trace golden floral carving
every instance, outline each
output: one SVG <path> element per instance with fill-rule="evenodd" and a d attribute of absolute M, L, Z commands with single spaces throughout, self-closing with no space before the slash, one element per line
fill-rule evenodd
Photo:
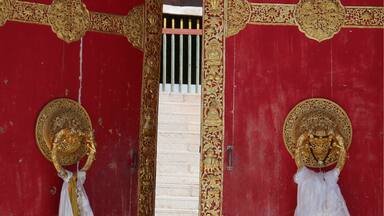
<path fill-rule="evenodd" d="M 146 0 L 144 8 L 144 37 L 143 36 L 144 44 L 144 58 L 142 78 L 141 107 L 140 137 L 139 154 L 138 183 L 138 215 L 143 216 L 150 216 L 154 215 L 155 192 L 156 162 L 157 123 L 157 111 L 159 89 L 160 69 L 161 32 L 162 2 L 161 0 Z"/>
<path fill-rule="evenodd" d="M 9 0 L 0 0 L 0 26 L 4 25 L 7 20 L 7 18 L 8 20 L 11 13 L 11 5 Z"/>
<path fill-rule="evenodd" d="M 49 7 L 48 12 L 48 19 L 51 25 L 52 29 L 57 35 L 61 39 L 67 42 L 71 42 L 79 40 L 85 33 L 88 29 L 90 25 L 90 16 L 89 12 L 84 4 L 79 0 L 54 0 Z"/>
<path fill-rule="evenodd" d="M 119 34 L 124 35 L 133 46 L 141 50 L 142 50 L 143 44 L 144 19 L 144 9 L 142 4 L 133 8 L 128 12 L 127 16 L 121 16 L 108 14 L 97 12 L 91 12 L 90 16 L 91 18 L 91 25 L 89 29 L 91 31 L 108 33 L 115 34 Z"/>
<path fill-rule="evenodd" d="M 285 25 L 293 25 L 295 24 L 294 17 L 294 11 L 295 5 L 283 4 L 268 4 L 256 3 L 252 3 L 251 6 L 251 15 L 250 22 L 251 24 L 278 25 L 284 24 Z"/>
<path fill-rule="evenodd" d="M 244 7 L 239 7 L 246 3 L 241 0 L 230 0 L 228 4 L 228 23 L 227 21 L 228 32 L 227 36 L 233 36 L 246 27 L 246 24 L 265 25 L 279 25 L 288 26 L 297 25 L 300 31 L 304 32 L 307 37 L 319 41 L 329 39 L 339 32 L 341 28 L 384 28 L 384 7 L 354 6 L 343 6 L 339 0 L 303 0 L 297 4 L 281 4 L 259 3 L 248 3 L 250 6 L 250 15 L 249 19 L 245 24 L 244 21 L 249 14 Z"/>
<path fill-rule="evenodd" d="M 327 39 L 332 38 L 335 34 L 339 32 L 341 28 L 344 23 L 345 12 L 345 8 L 341 4 L 339 0 L 302 0 L 296 5 L 295 14 L 295 20 L 300 30 L 308 37 L 316 40 L 320 42 Z"/>
<path fill-rule="evenodd" d="M 346 8 L 345 22 L 344 25 L 346 27 L 355 27 L 359 28 L 363 27 L 382 28 L 384 27 L 384 8 L 382 7 L 356 7 L 350 6 Z"/>
<path fill-rule="evenodd" d="M 228 19 L 227 32 L 227 36 L 231 36 L 236 34 L 240 31 L 245 28 L 250 19 L 251 12 L 251 8 L 249 3 L 245 0 L 229 0 L 228 3 L 228 9 L 227 13 Z"/>
<path fill-rule="evenodd" d="M 122 29 L 123 33 L 127 38 L 130 43 L 134 46 L 139 48 L 143 46 L 143 41 L 144 19 L 143 20 L 144 14 L 144 10 L 143 6 L 140 6 L 133 8 L 127 15 L 124 20 L 124 24 Z"/>
<path fill-rule="evenodd" d="M 44 4 L 28 2 L 11 0 L 12 8 L 12 16 L 10 20 L 28 23 L 33 23 L 46 25 L 50 25 L 47 14 L 49 6 Z"/>
<path fill-rule="evenodd" d="M 210 0 L 204 2 L 204 13 L 203 17 L 204 35 L 203 63 L 202 66 L 203 70 L 202 97 L 202 127 L 201 134 L 202 140 L 201 145 L 202 149 L 201 153 L 200 188 L 200 215 L 205 216 L 215 215 L 219 216 L 222 215 L 222 194 L 223 172 L 223 155 L 224 133 L 224 55 L 224 45 L 226 32 L 225 25 L 225 0 Z M 237 5 L 235 10 L 246 6 L 247 2 L 242 2 Z M 236 19 L 235 13 L 234 16 L 229 15 L 229 19 Z M 242 27 L 233 27 L 239 31 Z M 233 29 L 232 33 L 238 31 Z"/>
<path fill-rule="evenodd" d="M 68 42 L 72 42 L 78 40 L 88 31 L 122 35 L 126 37 L 131 44 L 141 50 L 143 46 L 143 28 L 144 22 L 143 17 L 143 5 L 134 8 L 125 16 L 96 12 L 89 12 L 84 4 L 79 0 L 56 0 L 50 5 L 38 3 L 13 0 L 0 0 L 0 27 L 8 20 L 27 23 L 47 25 L 50 25 L 59 38 Z"/>
<path fill-rule="evenodd" d="M 315 98 L 302 101 L 293 108 L 287 116 L 284 125 L 283 134 L 285 144 L 292 157 L 296 157 L 296 162 L 300 167 L 301 160 L 304 166 L 320 168 L 329 166 L 339 161 L 342 169 L 345 160 L 342 157 L 340 161 L 340 150 L 348 149 L 352 140 L 352 126 L 349 118 L 345 111 L 338 105 L 330 100 L 319 98 Z M 297 155 L 301 155 L 298 161 L 297 159 Z"/>

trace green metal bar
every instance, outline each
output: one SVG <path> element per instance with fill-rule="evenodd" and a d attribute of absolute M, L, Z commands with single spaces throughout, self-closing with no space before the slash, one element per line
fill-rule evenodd
<path fill-rule="evenodd" d="M 163 66 L 162 83 L 162 91 L 165 92 L 166 88 L 166 81 L 167 67 L 166 63 L 167 59 L 167 37 L 166 39 L 167 35 L 165 34 L 163 34 Z"/>
<path fill-rule="evenodd" d="M 175 78 L 175 36 L 173 33 L 171 36 L 171 92 L 174 92 Z M 174 21 L 176 20 L 172 19 L 172 28 L 173 30 L 175 25 Z"/>
<path fill-rule="evenodd" d="M 200 76 L 200 36 L 198 35 L 196 35 L 196 78 L 195 93 L 198 93 L 199 84 Z M 197 24 L 197 29 L 199 29 L 199 20 Z"/>
<path fill-rule="evenodd" d="M 187 92 L 190 93 L 191 91 L 191 82 L 192 64 L 191 62 L 192 58 L 192 48 L 191 35 L 188 35 L 188 83 Z M 188 26 L 189 24 L 189 29 L 193 28 L 192 27 L 192 23 L 190 18 L 189 21 Z"/>
<path fill-rule="evenodd" d="M 179 44 L 180 49 L 179 50 L 179 90 L 180 94 L 182 92 L 183 78 L 183 35 L 180 35 L 179 38 L 180 39 Z"/>

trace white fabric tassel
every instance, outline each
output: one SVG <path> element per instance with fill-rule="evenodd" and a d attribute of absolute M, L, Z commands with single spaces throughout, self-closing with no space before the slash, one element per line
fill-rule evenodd
<path fill-rule="evenodd" d="M 86 177 L 86 172 L 82 171 L 78 171 L 77 176 L 77 194 L 78 192 L 77 200 L 80 213 L 80 216 L 93 216 L 93 212 L 90 205 L 88 198 L 83 185 L 85 183 Z"/>
<path fill-rule="evenodd" d="M 332 170 L 325 173 L 317 173 L 303 166 L 296 174 L 294 178 L 296 183 L 298 184 L 298 190 L 297 205 L 294 216 L 350 216 L 346 205 L 337 182 L 340 171 L 336 168 Z"/>
<path fill-rule="evenodd" d="M 65 176 L 63 176 L 59 175 L 59 177 L 63 179 L 63 183 L 61 191 L 59 208 L 59 212 L 58 216 L 73 216 L 73 213 L 70 199 L 69 195 L 68 186 L 70 180 L 73 174 L 69 171 L 66 171 L 67 175 Z"/>

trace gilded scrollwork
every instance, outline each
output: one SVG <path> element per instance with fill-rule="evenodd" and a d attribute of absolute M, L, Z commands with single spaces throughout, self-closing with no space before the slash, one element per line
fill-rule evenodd
<path fill-rule="evenodd" d="M 124 35 L 131 44 L 138 49 L 142 50 L 143 44 L 144 12 L 144 8 L 142 4 L 131 9 L 126 16 L 113 15 L 97 12 L 91 12 L 90 16 L 91 18 L 91 22 L 90 31 L 101 32 L 107 33 Z"/>
<path fill-rule="evenodd" d="M 324 40 L 329 39 L 339 32 L 341 28 L 384 28 L 384 7 L 347 6 L 343 6 L 339 0 L 302 0 L 297 4 L 292 4 L 248 3 L 250 6 L 250 16 L 246 9 L 244 0 L 230 0 L 228 4 L 228 32 L 227 36 L 233 36 L 246 27 L 246 24 L 265 25 L 280 25 L 289 26 L 296 25 L 308 38 L 316 40 L 320 42 Z"/>
<path fill-rule="evenodd" d="M 346 8 L 345 22 L 344 25 L 346 27 L 355 27 L 359 28 L 363 27 L 382 28 L 384 27 L 384 8 L 382 7 L 356 7 L 350 6 Z"/>
<path fill-rule="evenodd" d="M 0 0 L 0 26 L 4 25 L 5 23 L 9 18 L 11 14 L 11 7 L 10 0 Z"/>
<path fill-rule="evenodd" d="M 230 0 L 228 1 L 227 20 L 227 36 L 230 36 L 235 35 L 239 32 L 246 27 L 247 23 L 250 21 L 251 9 L 250 4 L 248 1 L 244 0 Z"/>
<path fill-rule="evenodd" d="M 142 78 L 141 114 L 140 133 L 139 158 L 138 181 L 138 215 L 143 216 L 150 216 L 154 215 L 155 190 L 156 164 L 157 121 L 157 109 L 159 89 L 158 87 L 160 70 L 161 30 L 162 4 L 162 0 L 146 0 L 143 12 L 144 16 L 144 38 L 143 36 L 144 44 L 144 58 Z M 139 10 L 136 14 L 140 14 Z"/>
<path fill-rule="evenodd" d="M 81 39 L 89 28 L 90 24 L 90 14 L 85 5 L 79 0 L 54 0 L 49 7 L 48 12 L 48 19 L 53 31 L 56 33 L 59 38 L 67 42 L 71 42 L 76 41 Z"/>
<path fill-rule="evenodd" d="M 143 20 L 144 14 L 144 10 L 143 6 L 140 6 L 133 8 L 127 15 L 124 20 L 124 24 L 122 29 L 123 33 L 127 38 L 130 43 L 134 46 L 139 48 L 143 46 L 143 36 L 144 18 Z"/>
<path fill-rule="evenodd" d="M 141 5 L 134 8 L 125 16 L 96 12 L 88 11 L 85 5 L 79 0 L 55 0 L 49 5 L 38 3 L 14 0 L 0 0 L 0 26 L 4 25 L 7 20 L 35 24 L 50 25 L 59 38 L 67 42 L 71 42 L 79 40 L 87 31 L 91 31 L 105 33 L 122 35 L 126 37 L 131 44 L 141 50 L 143 46 L 143 6 Z"/>
<path fill-rule="evenodd" d="M 276 25 L 293 25 L 295 24 L 294 17 L 294 10 L 295 6 L 294 5 L 284 4 L 268 4 L 256 3 L 252 3 L 251 6 L 251 14 L 250 23 L 253 24 Z"/>
<path fill-rule="evenodd" d="M 49 5 L 44 4 L 21 1 L 19 1 L 11 0 L 12 8 L 12 15 L 10 19 L 10 20 L 15 21 L 29 23 L 48 25 L 50 25 L 47 14 L 48 12 Z"/>
<path fill-rule="evenodd" d="M 224 55 L 224 44 L 226 32 L 225 23 L 225 0 L 210 0 L 204 2 L 204 12 L 203 21 L 204 31 L 203 68 L 202 101 L 202 126 L 201 135 L 202 139 L 201 143 L 202 147 L 201 155 L 200 186 L 200 215 L 222 215 L 222 194 L 223 172 L 223 155 L 224 133 Z M 247 3 L 244 1 L 236 5 L 236 10 L 247 7 Z M 232 24 L 232 33 L 241 29 Z M 237 14 L 233 16 L 229 15 L 229 19 L 236 19 Z"/>
<path fill-rule="evenodd" d="M 345 17 L 345 8 L 341 4 L 340 0 L 302 0 L 296 5 L 295 12 L 295 20 L 298 26 L 300 31 L 304 33 L 307 37 L 318 41 L 320 42 L 324 40 L 332 38 L 335 34 L 339 32 L 344 23 Z"/>

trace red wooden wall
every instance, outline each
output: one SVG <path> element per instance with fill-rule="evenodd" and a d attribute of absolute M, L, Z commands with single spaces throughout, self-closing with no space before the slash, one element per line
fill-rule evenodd
<path fill-rule="evenodd" d="M 341 174 L 339 183 L 351 215 L 358 216 L 383 216 L 383 29 L 343 29 L 331 39 L 320 43 L 309 39 L 295 27 L 283 26 L 259 26 L 251 25 L 235 36 L 226 40 L 226 102 L 225 106 L 226 112 L 225 121 L 226 145 L 234 145 L 234 167 L 232 171 L 225 171 L 224 182 L 224 196 L 223 215 L 228 216 L 242 216 L 247 215 L 276 216 L 293 215 L 296 204 L 296 186 L 292 179 L 296 169 L 295 164 L 285 148 L 282 136 L 282 130 L 285 117 L 294 105 L 304 99 L 315 97 L 323 97 L 335 101 L 345 109 L 351 119 L 353 126 L 353 141 L 348 153 L 349 157 Z M 343 1 L 343 5 L 362 5 L 361 1 L 350 0 Z M 383 2 L 376 0 L 364 1 L 364 5 L 379 5 Z M 285 3 L 297 3 L 291 1 Z"/>
<path fill-rule="evenodd" d="M 42 107 L 52 99 L 61 97 L 78 98 L 80 65 L 80 41 L 68 44 L 58 39 L 48 26 L 43 26 L 11 22 L 7 22 L 0 30 L 0 174 L 0 215 L 29 216 L 48 216 L 57 215 L 62 180 L 57 177 L 53 165 L 43 157 L 36 145 L 34 135 L 35 120 Z M 100 216 L 115 215 L 136 215 L 137 201 L 137 170 L 131 169 L 132 154 L 138 151 L 142 62 L 143 53 L 132 46 L 125 37 L 95 33 L 87 33 L 83 39 L 82 92 L 81 99 L 91 118 L 95 132 L 97 147 L 97 158 L 88 174 L 85 187 L 95 214 Z M 85 0 L 88 10 L 126 15 L 131 8 L 143 3 L 143 0 L 127 1 L 120 0 L 94 1 Z M 40 1 L 45 4 L 51 1 Z"/>

